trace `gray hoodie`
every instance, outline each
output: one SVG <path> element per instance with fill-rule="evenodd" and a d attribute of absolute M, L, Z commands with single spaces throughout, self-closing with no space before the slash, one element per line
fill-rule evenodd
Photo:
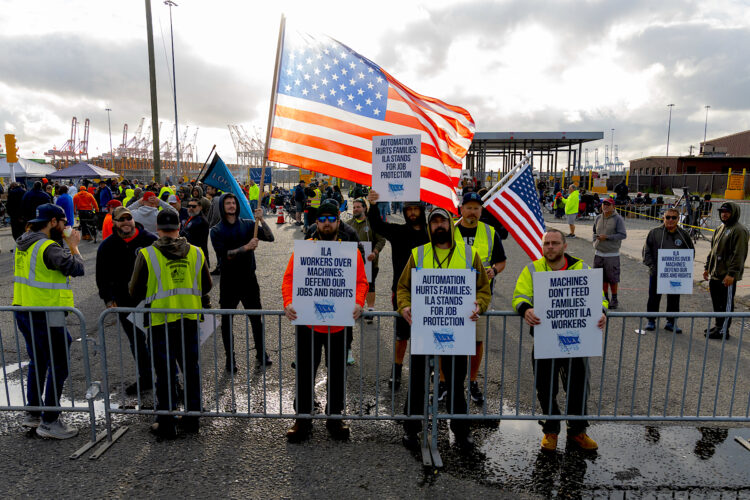
<path fill-rule="evenodd" d="M 598 215 L 595 220 L 593 226 L 593 244 L 595 251 L 595 255 L 602 257 L 614 257 L 619 255 L 622 240 L 626 239 L 627 235 L 624 221 L 621 215 L 614 212 L 611 216 L 607 217 L 602 214 Z M 607 239 L 602 241 L 598 239 L 598 235 L 606 235 Z"/>
<path fill-rule="evenodd" d="M 56 242 L 46 248 L 43 255 L 43 259 L 46 266 L 50 269 L 59 270 L 64 276 L 75 277 L 84 276 L 84 263 L 80 254 L 76 255 L 72 255 L 69 249 L 62 246 Z M 43 232 L 34 232 L 30 231 L 21 235 L 16 241 L 17 248 L 22 251 L 26 251 L 30 247 L 36 242 L 48 238 Z"/>
<path fill-rule="evenodd" d="M 141 224 L 148 231 L 154 234 L 157 234 L 157 216 L 159 212 L 158 208 L 149 206 L 143 204 L 143 198 L 131 204 L 127 207 L 132 214 L 134 221 Z M 160 208 L 167 210 L 170 210 L 176 213 L 178 212 L 169 204 L 159 199 Z"/>

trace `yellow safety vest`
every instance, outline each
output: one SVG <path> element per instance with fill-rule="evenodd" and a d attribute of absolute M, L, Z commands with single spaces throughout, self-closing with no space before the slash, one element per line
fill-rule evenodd
<path fill-rule="evenodd" d="M 314 191 L 315 193 L 314 197 L 311 198 L 310 206 L 314 208 L 318 208 L 319 207 L 321 203 L 322 193 L 317 187 Z"/>
<path fill-rule="evenodd" d="M 472 248 L 476 250 L 482 260 L 483 264 L 486 269 L 490 267 L 495 235 L 495 229 L 491 226 L 479 221 L 473 243 Z M 464 240 L 457 225 L 456 225 L 454 240 L 458 241 Z"/>
<path fill-rule="evenodd" d="M 202 292 L 201 283 L 201 269 L 205 258 L 200 248 L 191 245 L 186 257 L 179 259 L 167 259 L 157 248 L 150 246 L 139 250 L 144 255 L 148 269 L 148 277 L 146 297 L 145 302 L 147 306 L 154 308 L 183 309 L 200 309 Z M 161 325 L 167 322 L 178 321 L 182 318 L 196 320 L 197 314 L 166 313 L 166 320 L 164 313 L 151 313 L 151 326 Z"/>
<path fill-rule="evenodd" d="M 50 239 L 44 239 L 36 242 L 26 250 L 16 249 L 15 256 L 13 298 L 13 305 L 32 307 L 36 306 L 65 307 L 74 307 L 74 299 L 70 280 L 58 270 L 48 268 L 44 262 L 43 255 L 47 247 L 59 244 Z"/>
<path fill-rule="evenodd" d="M 458 269 L 473 269 L 473 259 L 477 251 L 467 244 L 457 244 L 454 248 L 449 261 L 443 268 Z M 412 256 L 417 268 L 428 268 L 426 269 L 436 268 L 435 263 L 433 245 L 430 243 L 412 249 Z"/>

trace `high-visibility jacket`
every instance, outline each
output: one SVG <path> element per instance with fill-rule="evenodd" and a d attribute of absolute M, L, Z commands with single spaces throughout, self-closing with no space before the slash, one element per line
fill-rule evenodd
<path fill-rule="evenodd" d="M 322 192 L 317 188 L 315 188 L 314 191 L 315 195 L 311 198 L 310 202 L 310 206 L 313 208 L 317 208 L 320 206 L 322 198 Z"/>
<path fill-rule="evenodd" d="M 457 243 L 454 248 L 447 265 L 443 264 L 442 268 L 457 269 L 473 269 L 472 263 L 477 251 L 467 244 L 463 244 Z M 436 261 L 434 257 L 433 245 L 430 243 L 416 247 L 412 251 L 412 256 L 417 268 L 435 268 Z"/>
<path fill-rule="evenodd" d="M 201 271 L 204 260 L 204 255 L 200 248 L 191 245 L 186 257 L 179 259 L 168 259 L 154 246 L 143 248 L 139 251 L 144 255 L 148 270 L 148 277 L 145 304 L 152 308 L 187 309 L 200 309 L 202 304 L 201 299 L 202 294 Z M 167 322 L 178 321 L 182 318 L 193 320 L 197 319 L 197 314 L 166 313 L 166 320 L 164 313 L 151 313 L 151 326 L 161 325 Z"/>
<path fill-rule="evenodd" d="M 574 214 L 578 214 L 579 210 L 579 206 L 580 200 L 579 192 L 580 191 L 576 190 L 570 193 L 568 197 L 564 198 L 565 204 L 565 212 L 567 215 Z"/>
<path fill-rule="evenodd" d="M 43 255 L 48 246 L 59 244 L 50 239 L 42 239 L 37 241 L 25 250 L 16 249 L 15 253 L 13 305 L 30 307 L 39 306 L 62 307 L 74 307 L 74 300 L 69 278 L 58 270 L 48 268 L 44 262 Z"/>
<path fill-rule="evenodd" d="M 134 194 L 134 189 L 126 189 L 126 197 L 123 199 L 122 204 L 123 207 L 127 207 L 128 202 L 133 198 Z"/>
<path fill-rule="evenodd" d="M 512 304 L 515 311 L 520 313 L 519 308 L 524 304 L 533 307 L 534 303 L 533 282 L 533 273 L 551 271 L 544 257 L 527 265 L 521 272 L 517 280 L 513 296 Z M 581 260 L 567 255 L 563 258 L 568 258 L 568 266 L 565 270 L 573 270 L 590 269 L 590 267 Z M 603 307 L 608 309 L 608 303 L 603 295 Z"/>
<path fill-rule="evenodd" d="M 248 186 L 248 200 L 252 201 L 253 200 L 258 200 L 259 198 L 259 186 L 257 185 L 251 185 L 253 186 Z"/>
<path fill-rule="evenodd" d="M 478 222 L 478 224 L 472 247 L 479 255 L 485 268 L 488 269 L 491 265 L 491 259 L 495 236 L 495 229 L 491 226 L 482 222 Z M 456 241 L 465 241 L 461 235 L 459 228 L 456 224 L 454 239 Z"/>

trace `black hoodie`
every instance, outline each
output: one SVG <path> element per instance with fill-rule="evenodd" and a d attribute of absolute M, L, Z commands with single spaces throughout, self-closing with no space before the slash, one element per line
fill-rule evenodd
<path fill-rule="evenodd" d="M 392 250 L 393 276 L 392 290 L 395 294 L 397 287 L 399 278 L 411 255 L 412 249 L 430 241 L 428 233 L 424 206 L 420 206 L 421 211 L 419 216 L 420 220 L 421 229 L 417 230 L 407 222 L 403 224 L 387 223 L 382 221 L 379 210 L 374 209 L 368 211 L 368 219 L 374 232 L 378 233 L 384 237 L 390 242 Z"/>
<path fill-rule="evenodd" d="M 137 236 L 129 241 L 123 240 L 115 230 L 111 236 L 102 241 L 97 251 L 96 266 L 96 281 L 100 298 L 106 303 L 113 301 L 120 307 L 130 307 L 138 304 L 131 299 L 128 289 L 128 285 L 133 273 L 136 258 L 140 249 L 150 246 L 157 240 L 157 236 L 145 230 L 141 224 L 136 222 Z"/>
<path fill-rule="evenodd" d="M 229 197 L 237 198 L 233 193 L 223 193 L 219 199 L 218 206 L 221 218 L 220 222 L 211 228 L 210 235 L 212 244 L 218 259 L 221 261 L 221 279 L 220 286 L 223 291 L 229 282 L 240 286 L 245 282 L 248 273 L 254 273 L 256 266 L 254 251 L 242 251 L 233 255 L 231 259 L 227 257 L 228 252 L 238 249 L 249 242 L 253 237 L 255 222 L 249 219 L 237 217 L 234 223 L 230 224 L 227 220 L 224 210 L 224 200 Z M 270 229 L 265 223 L 259 227 L 258 240 L 273 242 L 274 236 Z M 239 215 L 239 203 L 237 203 L 237 210 Z"/>

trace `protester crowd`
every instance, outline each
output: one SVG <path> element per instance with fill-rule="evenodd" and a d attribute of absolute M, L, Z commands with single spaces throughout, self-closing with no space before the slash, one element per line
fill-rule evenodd
<path fill-rule="evenodd" d="M 411 270 L 415 268 L 474 269 L 477 300 L 470 319 L 476 323 L 476 354 L 472 356 L 440 356 L 440 383 L 435 394 L 457 413 L 468 413 L 465 390 L 476 405 L 485 401 L 476 379 L 483 359 L 486 319 L 480 315 L 491 306 L 494 280 L 507 266 L 503 242 L 508 233 L 484 208 L 480 183 L 465 182 L 457 222 L 445 208 L 431 208 L 420 202 L 403 202 L 403 224 L 388 220 L 389 203 L 379 203 L 379 193 L 357 184 L 345 199 L 339 187 L 322 181 L 300 182 L 295 188 L 261 193 L 253 181 L 242 189 L 253 210 L 254 220 L 241 217 L 239 197 L 193 181 L 178 184 L 142 183 L 135 179 L 74 185 L 39 181 L 27 192 L 19 182 L 8 187 L 8 210 L 16 243 L 13 305 L 75 305 L 69 279 L 85 274 L 77 243 L 103 232 L 96 259 L 96 284 L 104 307 L 209 308 L 213 276 L 219 276 L 219 308 L 262 309 L 255 251 L 262 244 L 274 244 L 274 233 L 264 220 L 265 209 L 283 207 L 311 240 L 363 242 L 357 255 L 354 319 L 374 307 L 380 255 L 389 242 L 392 266 L 391 303 L 397 312 L 391 386 L 396 392 L 405 384 L 407 352 L 412 330 Z M 137 364 L 137 379 L 125 389 L 130 396 L 155 389 L 157 410 L 175 409 L 184 400 L 186 410 L 200 410 L 198 319 L 195 314 L 149 314 L 150 336 L 125 313 L 118 316 Z M 345 365 L 354 363 L 351 351 L 353 331 L 350 327 L 295 326 L 298 414 L 311 414 L 314 377 L 325 348 L 329 382 L 327 414 L 336 415 L 344 410 Z M 30 354 L 27 389 L 28 405 L 56 405 L 68 374 L 65 354 L 71 339 L 62 324 L 51 324 L 44 313 L 15 313 Z M 512 306 L 533 330 L 540 320 L 535 314 L 532 276 L 535 272 L 588 269 L 586 262 L 567 253 L 567 239 L 588 237 L 575 229 L 583 196 L 572 183 L 563 197 L 560 185 L 554 188 L 556 199 L 546 199 L 546 185 L 539 186 L 541 201 L 564 213 L 570 232 L 548 229 L 542 240 L 543 257 L 524 267 L 517 281 Z M 705 270 L 715 311 L 731 311 L 747 253 L 748 231 L 739 222 L 739 205 L 728 201 L 720 206 L 722 225 L 714 234 Z M 603 269 L 602 316 L 597 325 L 602 329 L 607 311 L 619 307 L 620 245 L 627 235 L 623 217 L 615 210 L 618 198 L 592 197 L 585 209 L 597 213 L 590 236 L 594 250 L 593 268 Z M 588 358 L 538 360 L 535 376 L 537 396 L 545 414 L 560 415 L 556 399 L 560 378 L 570 400 L 568 413 L 586 415 Z M 656 257 L 662 249 L 693 249 L 692 241 L 678 225 L 677 210 L 667 208 L 661 225 L 650 231 L 643 247 L 643 262 L 650 272 L 647 312 L 658 312 L 660 299 L 656 285 Z M 409 355 L 409 382 L 404 414 L 419 415 L 423 410 L 427 356 Z M 40 436 L 63 439 L 77 435 L 54 411 L 27 413 L 24 425 L 36 429 Z M 227 372 L 238 371 L 231 316 L 222 316 L 221 329 Z M 568 423 L 567 441 L 585 450 L 595 450 L 598 444 L 586 434 L 587 422 L 577 419 Z M 261 316 L 250 316 L 257 365 L 264 368 L 273 363 L 265 351 Z M 282 289 L 284 312 L 291 321 L 298 317 L 292 303 L 293 255 L 284 273 Z M 177 418 L 160 414 L 151 430 L 162 438 L 174 438 L 178 433 Z M 560 420 L 543 421 L 542 450 L 555 451 L 560 430 Z M 469 420 L 453 419 L 450 426 L 461 448 L 473 447 Z M 299 417 L 287 433 L 288 440 L 299 443 L 310 435 L 311 419 Z M 412 449 L 419 447 L 420 421 L 405 420 L 403 444 Z M 348 439 L 351 430 L 339 417 L 327 420 L 327 429 L 334 439 Z M 704 333 L 711 339 L 728 338 L 731 321 L 720 319 Z M 180 432 L 198 432 L 198 417 L 180 418 Z M 667 312 L 679 312 L 679 295 L 667 295 Z M 674 318 L 669 318 L 663 329 L 682 333 Z M 212 271 L 208 249 L 209 238 L 217 259 Z M 364 262 L 372 262 L 371 278 L 365 277 Z M 656 329 L 654 318 L 648 318 L 647 332 Z M 71 230 L 77 213 L 81 231 Z M 47 326 L 56 340 L 47 343 Z"/>

